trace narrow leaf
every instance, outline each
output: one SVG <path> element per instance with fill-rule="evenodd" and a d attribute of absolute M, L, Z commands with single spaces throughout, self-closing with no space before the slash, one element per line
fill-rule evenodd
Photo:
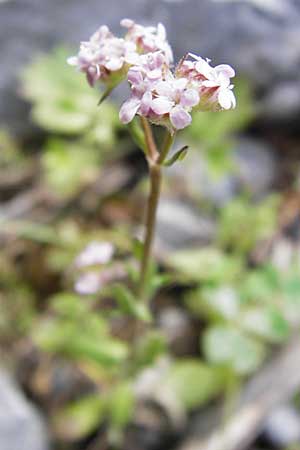
<path fill-rule="evenodd" d="M 176 152 L 171 158 L 164 162 L 164 166 L 172 166 L 175 162 L 183 160 L 187 154 L 188 150 L 188 146 L 186 145 Z"/>
<path fill-rule="evenodd" d="M 151 315 L 148 309 L 145 304 L 139 302 L 132 293 L 126 286 L 120 284 L 116 284 L 113 288 L 113 293 L 119 306 L 123 313 L 131 315 L 143 321 L 147 322 L 151 322 Z"/>

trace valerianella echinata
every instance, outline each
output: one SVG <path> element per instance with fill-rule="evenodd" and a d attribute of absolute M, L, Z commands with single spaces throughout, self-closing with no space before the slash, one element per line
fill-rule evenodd
<path fill-rule="evenodd" d="M 120 111 L 120 120 L 125 124 L 131 122 L 136 115 L 144 117 L 154 124 L 165 126 L 172 133 L 188 126 L 192 120 L 191 111 L 211 111 L 228 110 L 236 107 L 236 103 L 231 80 L 236 74 L 230 65 L 222 64 L 212 68 L 209 60 L 190 53 L 182 59 L 176 68 L 172 72 L 173 53 L 167 40 L 165 28 L 161 23 L 154 27 L 144 27 L 129 19 L 123 19 L 120 24 L 128 30 L 123 38 L 115 37 L 106 26 L 102 26 L 87 42 L 82 42 L 77 56 L 69 58 L 69 64 L 77 66 L 79 70 L 86 74 L 88 82 L 92 87 L 98 81 L 104 82 L 108 87 L 116 85 L 127 77 L 131 92 L 129 99 L 124 102 Z"/>

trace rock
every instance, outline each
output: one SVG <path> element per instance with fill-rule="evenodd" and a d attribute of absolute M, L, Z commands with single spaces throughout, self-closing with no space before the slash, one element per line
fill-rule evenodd
<path fill-rule="evenodd" d="M 37 52 L 46 51 L 60 43 L 77 46 L 79 41 L 86 38 L 102 23 L 107 23 L 115 32 L 119 28 L 118 23 L 126 10 L 126 15 L 147 24 L 161 21 L 167 26 L 169 38 L 178 57 L 190 50 L 213 59 L 215 63 L 227 62 L 236 67 L 238 74 L 245 74 L 263 94 L 263 105 L 271 119 L 278 116 L 278 110 L 285 119 L 293 118 L 296 111 L 300 111 L 299 93 L 300 73 L 300 3 L 295 0 L 270 0 L 266 2 L 262 0 L 152 0 L 151 4 L 146 0 L 117 0 L 110 2 L 95 0 L 64 2 L 60 0 L 7 0 L 0 2 L 0 50 L 2 63 L 0 78 L 0 121 L 19 131 L 29 124 L 23 121 L 27 110 L 26 105 L 17 99 L 17 85 L 16 78 L 19 72 Z M 279 103 L 282 97 L 285 104 Z M 274 111 L 273 104 L 278 105 Z"/>
<path fill-rule="evenodd" d="M 157 218 L 157 235 L 156 242 L 157 248 L 164 251 L 177 250 L 181 248 L 185 248 L 197 244 L 202 244 L 210 242 L 215 235 L 216 230 L 216 226 L 213 220 L 207 216 L 201 216 L 194 212 L 193 208 L 182 202 L 172 199 L 162 198 L 159 204 Z"/>
<path fill-rule="evenodd" d="M 273 147 L 261 140 L 252 138 L 240 138 L 236 143 L 231 155 L 234 164 L 234 168 L 233 172 L 227 171 L 217 176 L 212 174 L 205 159 L 196 148 L 191 150 L 184 161 L 171 167 L 166 173 L 172 190 L 177 189 L 182 194 L 197 201 L 202 200 L 208 202 L 217 207 L 222 207 L 239 194 L 246 192 L 256 199 L 261 198 L 268 193 L 277 180 L 279 169 L 279 165 Z"/>
<path fill-rule="evenodd" d="M 300 444 L 300 415 L 298 411 L 293 407 L 288 405 L 284 405 L 274 410 L 268 419 L 264 427 L 263 435 L 263 439 L 276 448 L 285 448 L 293 444 Z"/>
<path fill-rule="evenodd" d="M 25 398 L 13 382 L 6 373 L 0 371 L 0 446 L 1 450 L 19 450 L 23 449 L 38 450 L 48 450 L 49 448 L 46 429 L 41 418 L 38 413 L 30 403 Z"/>
<path fill-rule="evenodd" d="M 243 190 L 255 197 L 261 197 L 268 193 L 275 181 L 278 174 L 279 165 L 273 148 L 265 142 L 257 139 L 249 138 L 243 138 L 238 141 L 237 146 L 233 154 L 233 158 L 236 165 L 236 181 L 239 185 L 240 190 Z"/>

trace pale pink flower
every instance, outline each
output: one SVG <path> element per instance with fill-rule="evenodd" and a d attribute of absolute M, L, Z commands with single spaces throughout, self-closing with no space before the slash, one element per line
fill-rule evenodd
<path fill-rule="evenodd" d="M 236 100 L 232 90 L 234 86 L 231 84 L 231 80 L 235 75 L 235 71 L 231 66 L 224 64 L 213 67 L 210 65 L 210 61 L 193 54 L 188 55 L 193 58 L 193 61 L 184 59 L 179 65 L 177 69 L 177 74 L 188 78 L 190 82 L 198 89 L 201 98 L 201 102 L 198 106 L 198 110 L 214 110 L 235 108 L 236 104 Z"/>
<path fill-rule="evenodd" d="M 164 56 L 161 52 L 155 52 L 140 56 L 139 65 L 131 67 L 127 77 L 130 84 L 132 94 L 130 98 L 126 101 L 123 104 L 120 111 L 120 120 L 124 123 L 129 123 L 134 117 L 138 113 L 144 116 L 147 116 L 151 114 L 151 104 L 153 95 L 152 93 L 157 83 L 163 79 L 163 73 L 166 69 L 166 62 Z"/>
<path fill-rule="evenodd" d="M 81 295 L 89 295 L 96 294 L 100 289 L 102 284 L 101 282 L 101 278 L 98 273 L 92 272 L 88 272 L 83 274 L 79 277 L 75 283 L 75 284 L 74 288 L 77 293 Z"/>
<path fill-rule="evenodd" d="M 95 241 L 88 244 L 86 248 L 78 255 L 75 261 L 76 267 L 81 268 L 101 264 L 106 264 L 111 261 L 114 253 L 114 246 L 109 242 L 99 242 Z"/>
<path fill-rule="evenodd" d="M 138 49 L 141 53 L 149 53 L 153 52 L 160 51 L 164 54 L 166 59 L 169 64 L 173 61 L 173 53 L 171 48 L 167 40 L 167 36 L 165 28 L 160 22 L 157 27 L 151 26 L 144 26 L 137 24 L 131 19 L 124 19 L 120 22 L 122 26 L 128 29 L 128 32 L 125 38 L 132 41 L 137 45 Z"/>
<path fill-rule="evenodd" d="M 132 96 L 122 105 L 120 112 L 120 118 L 123 123 L 128 123 L 133 119 L 136 114 L 146 117 L 154 123 L 166 126 L 171 131 L 184 128 L 190 124 L 192 119 L 190 113 L 193 107 L 199 103 L 200 99 L 197 89 L 189 86 L 187 78 L 175 78 L 165 64 L 161 53 L 156 53 L 153 58 L 143 64 L 131 68 L 128 73 L 128 80 L 131 85 Z"/>
<path fill-rule="evenodd" d="M 68 59 L 69 65 L 77 66 L 80 71 L 86 73 L 88 82 L 92 87 L 99 80 L 109 83 L 114 83 L 126 75 L 126 65 L 135 60 L 136 54 L 136 46 L 134 42 L 115 37 L 110 31 L 107 26 L 101 26 L 97 32 L 92 35 L 89 41 L 85 41 L 81 43 L 78 55 Z"/>

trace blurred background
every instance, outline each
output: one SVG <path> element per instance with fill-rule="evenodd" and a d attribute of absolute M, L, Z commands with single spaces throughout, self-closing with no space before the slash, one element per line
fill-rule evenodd
<path fill-rule="evenodd" d="M 80 0 L 0 0 L 0 355 L 0 450 L 257 450 L 300 450 L 300 233 L 300 4 L 299 0 Z M 122 89 L 115 92 L 112 99 L 97 107 L 100 93 L 87 87 L 86 80 L 66 64 L 67 57 L 76 53 L 79 41 L 86 39 L 103 23 L 119 34 L 119 20 L 126 16 L 146 25 L 164 23 L 177 60 L 189 51 L 211 59 L 213 65 L 228 63 L 236 69 L 237 110 L 224 113 L 198 113 L 190 128 L 178 135 L 176 147 L 190 146 L 185 160 L 167 169 L 158 216 L 155 254 L 162 281 L 151 302 L 156 329 L 144 332 L 134 345 L 136 326 L 131 317 L 118 312 L 114 298 L 104 290 L 84 297 L 75 292 L 74 285 L 86 291 L 88 273 L 81 274 L 73 261 L 91 241 L 109 241 L 115 248 L 114 260 L 109 270 L 121 278 L 132 257 L 132 236 L 140 236 L 147 191 L 147 169 L 142 152 L 135 146 L 126 128 L 118 120 L 118 107 L 127 94 Z M 135 359 L 127 361 L 128 351 L 135 345 Z"/>

